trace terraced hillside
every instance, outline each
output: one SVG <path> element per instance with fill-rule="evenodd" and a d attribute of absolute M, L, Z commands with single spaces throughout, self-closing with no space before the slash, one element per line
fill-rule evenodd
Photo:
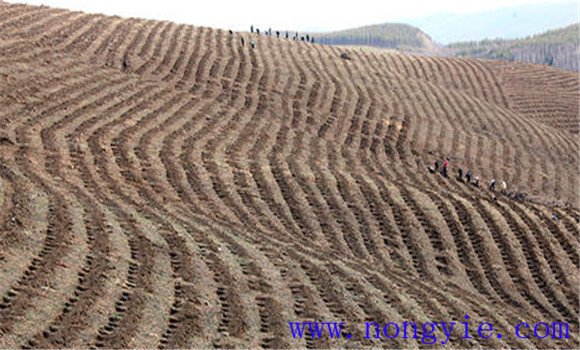
<path fill-rule="evenodd" d="M 580 100 L 578 92 L 580 88 L 580 73 L 566 73 L 553 68 L 548 69 L 539 65 L 525 64 L 515 65 L 491 61 L 487 63 L 499 74 L 504 90 L 513 103 L 512 108 L 520 114 L 552 126 L 566 130 L 576 135 L 580 134 L 580 127 L 578 116 L 580 109 Z"/>
<path fill-rule="evenodd" d="M 507 332 L 520 322 L 570 322 L 570 339 L 454 338 L 445 347 L 578 348 L 578 321 L 579 214 L 578 205 L 578 87 L 569 74 L 542 68 L 503 63 L 507 71 L 522 72 L 507 80 L 493 63 L 477 60 L 418 57 L 374 51 L 350 50 L 351 61 L 339 59 L 342 49 L 264 36 L 256 37 L 256 49 L 249 48 L 250 35 L 163 22 L 94 15 L 0 2 L 0 343 L 0 347 L 132 347 L 139 348 L 214 347 L 319 347 L 356 346 L 423 347 L 419 339 L 365 339 L 357 322 L 460 321 L 468 313 L 473 323 L 486 321 Z M 516 201 L 452 179 L 427 174 L 425 166 L 441 155 L 450 157 L 452 170 L 470 168 L 485 181 L 506 179 L 510 189 L 526 192 L 533 201 Z M 287 321 L 345 320 L 353 339 L 291 339 Z M 536 83 L 545 93 L 529 93 Z M 570 205 L 552 208 L 549 204 L 566 202 Z"/>

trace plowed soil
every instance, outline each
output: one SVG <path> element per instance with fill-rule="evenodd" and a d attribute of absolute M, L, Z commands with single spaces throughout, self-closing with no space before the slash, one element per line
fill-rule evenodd
<path fill-rule="evenodd" d="M 579 302 L 579 75 L 538 66 L 477 60 L 410 56 L 388 51 L 340 48 L 207 28 L 156 21 L 111 17 L 0 2 L 0 347 L 204 348 L 209 347 L 431 347 L 413 339 L 364 339 L 357 322 L 461 321 L 467 313 L 473 322 L 491 321 L 496 328 L 511 329 L 518 323 L 569 321 L 571 339 L 453 338 L 445 347 L 522 348 L 579 348 Z M 291 339 L 287 321 L 347 321 L 353 339 Z M 491 178 L 507 182 L 509 192 L 527 194 L 522 201 L 486 189 Z M 450 178 L 429 174 L 426 167 L 442 157 L 450 157 Z M 454 179 L 457 168 L 469 169 L 482 179 L 482 189 Z M 346 51 L 351 60 L 339 58 Z"/>

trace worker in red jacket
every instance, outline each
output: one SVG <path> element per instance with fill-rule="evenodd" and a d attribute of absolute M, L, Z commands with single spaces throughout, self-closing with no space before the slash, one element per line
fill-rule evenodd
<path fill-rule="evenodd" d="M 443 176 L 446 177 L 447 177 L 448 173 L 449 159 L 450 158 L 446 158 L 444 163 L 442 173 L 443 171 Z"/>

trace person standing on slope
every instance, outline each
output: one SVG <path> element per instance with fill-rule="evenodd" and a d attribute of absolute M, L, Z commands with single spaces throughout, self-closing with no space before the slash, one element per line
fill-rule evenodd
<path fill-rule="evenodd" d="M 501 186 L 501 190 L 502 194 L 506 195 L 507 193 L 507 183 L 503 179 Z"/>
<path fill-rule="evenodd" d="M 492 179 L 489 185 L 489 190 L 494 191 L 495 191 L 496 180 L 494 179 Z"/>
<path fill-rule="evenodd" d="M 458 170 L 458 179 L 460 182 L 464 182 L 463 177 L 463 170 L 464 169 L 460 168 Z"/>
<path fill-rule="evenodd" d="M 443 176 L 446 177 L 448 176 L 448 169 L 449 163 L 449 159 L 450 158 L 446 157 L 443 167 L 442 172 Z"/>
<path fill-rule="evenodd" d="M 429 172 L 432 173 L 436 174 L 438 170 L 439 166 L 439 160 L 435 160 L 434 163 L 433 167 L 428 167 Z"/>

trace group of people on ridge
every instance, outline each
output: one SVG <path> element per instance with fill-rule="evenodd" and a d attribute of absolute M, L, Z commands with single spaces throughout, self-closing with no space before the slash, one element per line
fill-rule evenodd
<path fill-rule="evenodd" d="M 314 37 L 308 34 L 302 36 L 301 37 L 297 31 L 293 36 L 293 40 L 297 40 L 300 39 L 301 41 L 305 41 L 310 43 L 314 43 L 315 42 Z M 256 32 L 256 34 L 260 34 L 260 32 L 259 28 L 254 28 L 253 24 L 250 28 L 250 32 L 252 33 Z M 264 33 L 267 35 L 272 36 L 272 29 L 270 28 Z M 290 35 L 289 31 L 285 31 L 285 33 L 284 37 L 289 40 Z M 275 31 L 275 34 L 279 39 L 282 33 L 279 31 Z"/>
<path fill-rule="evenodd" d="M 310 43 L 314 43 L 315 41 L 314 37 L 309 34 L 303 35 L 301 37 L 297 31 L 292 38 L 294 40 L 299 40 L 304 41 Z M 252 24 L 250 28 L 250 33 L 260 35 L 261 33 L 259 28 L 255 28 Z M 270 28 L 264 32 L 265 35 L 272 36 L 272 29 Z M 279 31 L 275 31 L 274 33 L 278 39 L 284 34 Z M 287 31 L 285 31 L 284 36 L 286 39 L 290 39 L 290 33 Z M 256 44 L 254 40 L 250 40 L 250 46 L 254 49 Z M 246 39 L 242 36 L 241 41 L 242 46 L 245 46 Z M 232 35 L 233 31 L 229 29 L 229 34 Z"/>

